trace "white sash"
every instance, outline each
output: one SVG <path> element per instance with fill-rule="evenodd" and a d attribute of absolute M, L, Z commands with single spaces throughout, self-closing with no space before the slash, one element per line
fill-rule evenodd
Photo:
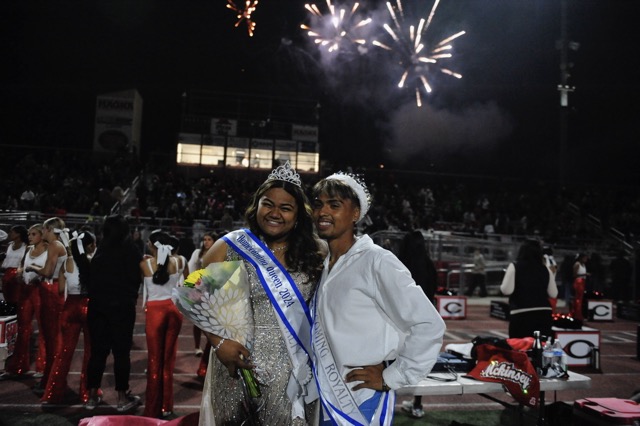
<path fill-rule="evenodd" d="M 312 304 L 313 317 L 312 330 L 312 352 L 313 370 L 319 389 L 319 395 L 322 405 L 323 413 L 329 417 L 334 425 L 346 426 L 350 425 L 365 426 L 388 426 L 392 424 L 395 402 L 395 392 L 391 390 L 382 394 L 375 412 L 370 423 L 361 412 L 349 386 L 355 386 L 346 383 L 340 373 L 340 366 L 336 365 L 322 322 L 317 316 L 315 297 Z M 321 424 L 324 417 L 321 415 Z M 316 298 L 319 291 L 317 289 Z"/>
<path fill-rule="evenodd" d="M 304 405 L 317 399 L 317 387 L 314 383 L 313 376 L 310 365 L 311 333 L 311 318 L 309 308 L 291 276 L 270 251 L 267 246 L 248 229 L 241 229 L 230 233 L 223 237 L 224 241 L 228 244 L 246 260 L 254 266 L 260 281 L 271 302 L 273 308 L 277 315 L 279 324 L 293 367 L 287 388 L 287 394 L 292 403 L 292 418 L 298 417 L 305 419 Z"/>

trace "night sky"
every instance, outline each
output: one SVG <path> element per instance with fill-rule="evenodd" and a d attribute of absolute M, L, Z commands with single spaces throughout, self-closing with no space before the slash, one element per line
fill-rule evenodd
<path fill-rule="evenodd" d="M 568 56 L 573 65 L 569 82 L 577 88 L 571 95 L 566 159 L 560 159 L 560 113 L 559 108 L 560 54 L 555 44 L 560 37 L 560 0 L 442 0 L 426 36 L 427 45 L 463 29 L 467 33 L 454 42 L 454 56 L 445 65 L 464 76 L 461 80 L 433 72 L 433 93 L 423 98 L 423 108 L 416 108 L 413 91 L 396 88 L 400 73 L 395 55 L 374 47 L 357 53 L 326 56 L 317 49 L 299 27 L 302 22 L 309 23 L 309 14 L 299 0 L 262 0 L 254 13 L 255 35 L 250 39 L 244 24 L 235 29 L 235 17 L 223 0 L 160 1 L 156 0 L 98 1 L 22 1 L 2 5 L 2 112 L 0 144 L 89 148 L 92 142 L 96 95 L 135 87 L 144 99 L 142 154 L 174 149 L 179 123 L 181 93 L 194 89 L 317 100 L 321 103 L 320 125 L 323 160 L 338 167 L 344 165 L 397 168 L 435 172 L 557 179 L 561 174 L 569 181 L 640 183 L 637 163 L 640 139 L 637 26 L 640 16 L 640 2 L 633 0 L 568 0 L 568 37 L 580 46 Z M 375 18 L 368 35 L 391 42 L 378 23 L 388 16 L 383 1 L 363 2 L 360 8 Z M 406 21 L 428 16 L 432 0 L 417 0 L 405 4 Z M 324 11 L 324 0 L 317 5 Z"/>

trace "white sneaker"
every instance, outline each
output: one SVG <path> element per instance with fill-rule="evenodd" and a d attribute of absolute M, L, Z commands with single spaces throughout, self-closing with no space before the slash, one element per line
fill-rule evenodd
<path fill-rule="evenodd" d="M 418 418 L 422 418 L 425 414 L 423 408 L 421 407 L 414 407 L 412 401 L 403 401 L 401 407 L 403 411 L 407 413 L 412 417 Z"/>

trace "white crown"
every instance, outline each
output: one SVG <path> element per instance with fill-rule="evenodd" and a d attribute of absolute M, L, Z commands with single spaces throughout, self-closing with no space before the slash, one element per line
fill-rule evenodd
<path fill-rule="evenodd" d="M 298 173 L 291 166 L 290 162 L 287 160 L 284 165 L 279 166 L 270 173 L 266 181 L 273 180 L 279 180 L 291 183 L 300 187 L 301 187 L 301 179 Z"/>

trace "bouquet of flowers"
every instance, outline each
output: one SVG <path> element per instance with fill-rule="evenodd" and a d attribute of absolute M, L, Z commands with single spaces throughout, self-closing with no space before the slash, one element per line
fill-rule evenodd
<path fill-rule="evenodd" d="M 252 311 L 250 301 L 250 285 L 243 261 L 226 261 L 228 262 L 211 263 L 204 269 L 197 270 L 189 274 L 182 287 L 178 287 L 173 290 L 173 301 L 181 313 L 204 331 L 239 342 L 250 350 L 253 342 L 254 328 Z M 260 389 L 252 371 L 245 369 L 240 370 L 247 401 L 253 409 L 248 410 L 255 413 L 256 401 L 261 395 Z"/>

